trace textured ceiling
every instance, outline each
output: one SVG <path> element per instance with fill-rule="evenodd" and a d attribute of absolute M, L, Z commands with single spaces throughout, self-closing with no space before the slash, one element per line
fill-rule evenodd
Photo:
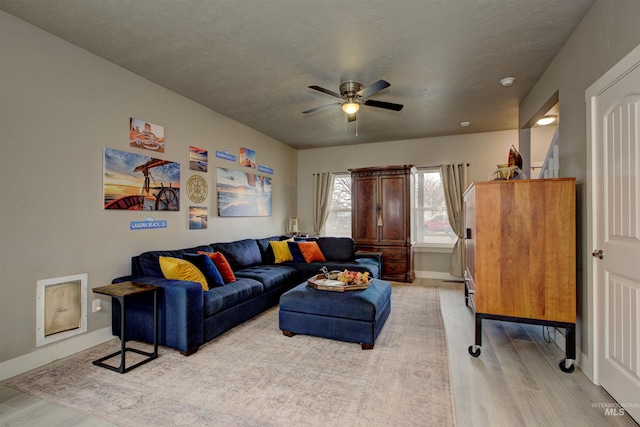
<path fill-rule="evenodd" d="M 594 0 L 215 0 L 91 0 L 0 0 L 1 9 L 152 81 L 293 147 L 311 148 L 513 129 L 518 128 L 518 106 L 593 4 Z M 404 104 L 404 110 L 397 112 L 364 106 L 358 115 L 358 136 L 354 123 L 346 124 L 345 115 L 338 106 L 303 116 L 302 111 L 340 100 L 307 87 L 314 84 L 338 92 L 339 83 L 353 79 L 367 86 L 381 78 L 392 84 L 369 99 Z M 517 79 L 510 88 L 503 88 L 498 82 L 508 75 Z M 458 124 L 464 120 L 472 123 L 464 129 Z"/>

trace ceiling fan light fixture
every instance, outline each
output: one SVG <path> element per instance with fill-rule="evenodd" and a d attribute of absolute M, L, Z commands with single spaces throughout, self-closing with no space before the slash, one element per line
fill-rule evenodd
<path fill-rule="evenodd" d="M 342 105 L 342 109 L 347 115 L 351 115 L 357 113 L 360 107 L 360 104 L 351 100 L 349 100 L 349 101 L 343 104 Z"/>

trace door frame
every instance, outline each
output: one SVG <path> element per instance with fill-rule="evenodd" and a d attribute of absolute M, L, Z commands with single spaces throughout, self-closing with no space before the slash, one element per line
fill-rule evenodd
<path fill-rule="evenodd" d="M 588 260 L 587 264 L 587 288 L 588 310 L 587 314 L 588 340 L 587 348 L 588 356 L 582 352 L 580 366 L 582 370 L 593 383 L 599 385 L 598 370 L 598 351 L 602 343 L 602 337 L 598 336 L 597 321 L 601 315 L 598 305 L 597 292 L 594 277 L 597 259 L 590 256 L 591 251 L 595 249 L 597 245 L 601 243 L 596 241 L 597 207 L 594 201 L 596 196 L 595 177 L 598 172 L 597 167 L 593 154 L 598 153 L 600 148 L 596 146 L 595 130 L 596 122 L 595 99 L 611 86 L 636 68 L 640 66 L 640 44 L 604 74 L 585 91 L 585 95 L 587 122 L 587 189 L 586 193 L 587 201 L 586 223 L 587 235 L 586 251 Z"/>

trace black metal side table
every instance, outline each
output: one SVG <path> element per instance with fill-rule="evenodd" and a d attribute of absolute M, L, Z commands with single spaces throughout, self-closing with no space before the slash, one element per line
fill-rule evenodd
<path fill-rule="evenodd" d="M 93 364 L 99 366 L 121 373 L 125 373 L 158 357 L 158 324 L 157 301 L 157 294 L 159 287 L 135 282 L 123 282 L 95 288 L 94 287 L 93 292 L 99 294 L 110 296 L 118 300 L 121 308 L 121 331 L 120 335 L 121 343 L 121 349 L 118 351 L 94 361 Z M 125 303 L 127 298 L 132 296 L 141 294 L 148 292 L 153 292 L 154 306 L 154 348 L 153 352 L 147 352 L 134 348 L 126 347 L 125 327 L 126 323 L 126 307 Z M 125 356 L 127 351 L 137 353 L 148 357 L 138 362 L 131 366 L 125 368 Z M 119 367 L 112 366 L 104 363 L 104 361 L 116 356 L 121 355 Z"/>

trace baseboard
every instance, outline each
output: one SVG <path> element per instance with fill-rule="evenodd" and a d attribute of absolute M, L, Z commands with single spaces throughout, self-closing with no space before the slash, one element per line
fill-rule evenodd
<path fill-rule="evenodd" d="M 32 352 L 4 362 L 0 362 L 0 381 L 7 379 L 79 352 L 113 339 L 113 337 L 110 326 L 105 328 L 47 345 Z"/>
<path fill-rule="evenodd" d="M 559 328 L 554 328 L 555 334 L 554 341 L 557 346 L 564 352 L 566 352 L 566 340 L 565 333 L 566 335 L 565 329 Z"/>
<path fill-rule="evenodd" d="M 448 281 L 463 282 L 463 278 L 451 275 L 445 272 L 427 271 L 419 271 L 415 270 L 414 273 L 416 278 L 433 279 Z"/>
<path fill-rule="evenodd" d="M 593 384 L 600 385 L 594 373 L 594 369 L 593 362 L 592 358 L 588 357 L 584 352 L 578 349 L 577 354 L 576 365 L 578 365 L 582 371 Z"/>

